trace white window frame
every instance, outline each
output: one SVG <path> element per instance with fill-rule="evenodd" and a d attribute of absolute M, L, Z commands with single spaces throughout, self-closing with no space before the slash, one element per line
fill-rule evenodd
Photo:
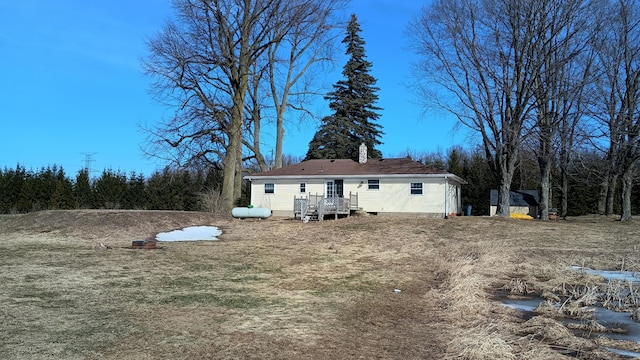
<path fill-rule="evenodd" d="M 380 190 L 380 180 L 378 179 L 368 179 L 367 182 L 367 190 L 373 190 L 375 191 Z"/>
<path fill-rule="evenodd" d="M 265 183 L 264 186 L 264 193 L 267 194 L 275 194 L 275 183 Z"/>
<path fill-rule="evenodd" d="M 410 185 L 410 194 L 413 195 L 423 195 L 424 191 L 424 189 L 423 191 L 424 186 L 422 182 L 411 182 Z M 419 193 L 414 193 L 414 191 L 418 191 L 419 189 Z M 418 184 L 419 186 L 419 187 L 417 186 Z M 415 188 L 414 186 L 415 184 Z"/>
<path fill-rule="evenodd" d="M 306 193 L 306 183 L 304 182 L 300 182 L 299 185 L 299 192 L 302 193 Z"/>

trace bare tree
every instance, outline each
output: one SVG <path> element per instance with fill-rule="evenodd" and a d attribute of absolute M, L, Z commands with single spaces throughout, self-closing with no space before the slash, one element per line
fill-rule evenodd
<path fill-rule="evenodd" d="M 247 123 L 246 110 L 248 91 L 256 79 L 262 79 L 256 71 L 261 60 L 273 45 L 280 43 L 309 16 L 309 8 L 329 0 L 174 0 L 173 4 L 176 14 L 148 44 L 151 53 L 143 63 L 146 73 L 155 80 L 152 88 L 157 98 L 176 109 L 175 114 L 155 131 L 151 132 L 152 146 L 150 152 L 171 150 L 177 155 L 169 157 L 179 165 L 203 161 L 223 166 L 223 178 L 222 197 L 225 208 L 230 209 L 240 196 L 242 179 L 244 145 L 248 143 L 244 139 L 245 130 L 251 128 Z M 259 152 L 259 148 L 254 147 L 250 150 Z M 251 120 L 260 119 L 254 116 Z"/>
<path fill-rule="evenodd" d="M 533 99 L 536 82 L 532 68 L 537 65 L 531 55 L 542 40 L 537 29 L 540 12 L 545 10 L 538 1 L 486 0 L 434 0 L 432 4 L 424 8 L 420 17 L 411 23 L 409 30 L 413 46 L 422 59 L 416 70 L 428 80 L 423 89 L 428 99 L 451 112 L 465 125 L 479 134 L 490 166 L 499 183 L 499 201 L 496 214 L 509 217 L 510 189 L 520 150 L 522 137 L 529 130 L 524 126 L 534 110 Z M 456 102 L 443 102 L 442 90 L 454 97 Z"/>
<path fill-rule="evenodd" d="M 333 61 L 335 49 L 334 45 L 340 34 L 336 29 L 342 28 L 342 21 L 332 18 L 337 10 L 343 8 L 348 0 L 318 0 L 313 2 L 308 2 L 305 7 L 300 10 L 299 21 L 293 25 L 283 41 L 272 44 L 267 53 L 268 84 L 276 119 L 276 137 L 274 167 L 280 169 L 283 165 L 283 148 L 285 132 L 284 119 L 288 108 L 313 116 L 305 107 L 305 101 L 311 96 L 320 95 L 317 82 L 313 82 L 308 76 L 321 65 L 327 64 Z M 317 73 L 313 73 L 315 79 L 319 77 Z"/>
<path fill-rule="evenodd" d="M 625 221 L 631 219 L 631 202 L 630 197 L 637 166 L 637 162 L 640 158 L 640 7 L 635 0 L 612 0 L 607 8 L 609 16 L 604 23 L 605 27 L 597 49 L 599 55 L 598 60 L 603 72 L 597 84 L 600 97 L 595 105 L 596 113 L 608 132 L 609 144 L 607 155 L 609 166 L 602 182 L 599 211 L 606 199 L 606 214 L 612 214 L 616 179 L 620 176 L 622 180 L 622 207 L 621 220 Z"/>
<path fill-rule="evenodd" d="M 580 112 L 583 90 L 591 72 L 590 58 L 584 54 L 593 35 L 594 7 L 596 2 L 589 0 L 539 0 L 539 15 L 534 24 L 542 41 L 537 41 L 531 56 L 534 65 L 532 69 L 535 89 L 534 93 L 536 112 L 535 123 L 532 127 L 537 135 L 538 143 L 536 154 L 540 171 L 540 213 L 542 220 L 548 220 L 551 186 L 551 173 L 556 157 L 556 141 L 559 127 L 563 126 L 560 146 L 563 162 L 567 163 L 570 153 L 566 147 L 581 116 Z M 563 211 L 567 212 L 565 196 Z"/>
<path fill-rule="evenodd" d="M 578 65 L 578 71 L 569 73 L 575 74 L 574 79 L 580 79 L 581 81 L 577 83 L 576 91 L 568 95 L 565 101 L 568 102 L 560 114 L 558 128 L 558 156 L 559 180 L 558 180 L 561 199 L 560 200 L 560 216 L 565 219 L 568 212 L 569 184 L 572 165 L 576 145 L 585 141 L 588 136 L 582 125 L 586 105 L 585 96 L 585 86 L 590 83 L 591 63 L 592 57 L 587 55 L 582 63 L 584 65 Z"/>
<path fill-rule="evenodd" d="M 322 94 L 317 90 L 322 84 L 318 80 L 320 67 L 333 63 L 335 43 L 339 33 L 341 21 L 333 17 L 337 11 L 346 5 L 349 0 L 315 0 L 313 1 L 301 1 L 296 16 L 299 21 L 293 24 L 281 41 L 272 43 L 258 63 L 254 63 L 249 90 L 249 100 L 247 104 L 247 124 L 245 144 L 250 154 L 244 158 L 254 158 L 260 171 L 265 171 L 272 167 L 278 168 L 283 166 L 283 149 L 285 130 L 285 115 L 291 113 L 286 110 L 293 110 L 302 116 L 315 116 L 305 107 L 308 100 Z M 269 165 L 261 151 L 261 133 L 265 119 L 270 126 L 272 117 L 275 119 L 275 151 Z"/>
<path fill-rule="evenodd" d="M 245 137 L 244 144 L 252 155 L 248 156 L 248 159 L 254 158 L 258 171 L 266 171 L 270 168 L 261 149 L 261 139 L 263 120 L 263 111 L 268 101 L 268 97 L 263 90 L 263 85 L 267 70 L 265 64 L 253 64 L 251 78 L 248 89 L 248 100 L 245 106 Z"/>

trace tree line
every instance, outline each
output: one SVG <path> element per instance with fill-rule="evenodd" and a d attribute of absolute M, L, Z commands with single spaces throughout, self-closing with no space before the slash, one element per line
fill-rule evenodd
<path fill-rule="evenodd" d="M 44 167 L 35 172 L 17 164 L 16 168 L 0 170 L 0 214 L 22 213 L 43 210 L 82 209 L 128 209 L 226 212 L 221 200 L 222 172 L 216 169 L 203 170 L 167 169 L 155 172 L 147 177 L 140 173 L 105 170 L 97 177 L 91 178 L 87 170 L 79 170 L 75 177 L 69 177 L 61 166 Z M 445 151 L 430 152 L 407 150 L 394 156 L 407 157 L 437 169 L 446 170 L 459 176 L 467 182 L 462 188 L 463 205 L 471 205 L 473 215 L 489 215 L 489 192 L 499 185 L 481 147 L 472 149 L 454 147 Z M 607 161 L 597 152 L 590 150 L 581 150 L 576 153 L 566 171 L 568 191 L 566 216 L 576 216 L 598 213 L 601 179 L 607 168 Z M 519 156 L 510 188 L 517 190 L 539 189 L 539 165 L 534 151 L 522 151 Z M 559 167 L 554 167 L 551 172 L 550 208 L 559 208 L 563 197 L 556 195 L 562 192 Z M 245 180 L 242 189 L 242 195 L 235 205 L 246 206 L 250 204 L 250 184 Z M 617 186 L 618 191 L 611 205 L 614 212 L 620 213 L 622 206 L 621 187 Z M 630 198 L 633 209 L 640 209 L 640 193 L 634 192 Z M 284 154 L 284 166 L 300 162 L 302 158 Z"/>
<path fill-rule="evenodd" d="M 121 209 L 207 211 L 215 212 L 222 211 L 221 202 L 219 194 L 222 176 L 221 172 L 214 169 L 206 171 L 197 170 L 169 169 L 158 171 L 147 177 L 142 174 L 134 172 L 127 174 L 121 171 L 105 170 L 97 177 L 91 178 L 87 170 L 80 170 L 73 178 L 68 176 L 62 167 L 51 166 L 37 170 L 29 170 L 18 164 L 15 168 L 0 170 L 0 213 L 6 214 L 48 210 L 89 209 Z M 242 195 L 237 205 L 245 205 L 249 203 L 249 186 L 245 182 Z"/>
<path fill-rule="evenodd" d="M 495 177 L 485 153 L 481 147 L 470 149 L 456 146 L 446 151 L 422 152 L 407 149 L 395 157 L 407 157 L 437 169 L 448 171 L 463 178 L 467 183 L 462 186 L 462 206 L 471 205 L 472 209 L 472 215 L 477 216 L 489 215 L 490 201 L 489 193 L 500 185 L 499 180 Z M 565 207 L 567 211 L 563 216 L 579 216 L 591 214 L 598 214 L 600 196 L 601 178 L 608 165 L 606 160 L 595 151 L 584 149 L 576 152 L 572 161 L 566 169 L 567 185 L 569 196 L 565 199 L 561 195 L 563 191 L 562 187 L 564 183 L 561 179 L 560 169 L 556 166 L 551 170 L 550 183 L 549 204 L 550 208 L 560 209 L 562 202 L 566 201 Z M 535 151 L 523 150 L 519 154 L 510 189 L 515 190 L 540 190 L 539 172 L 540 168 Z M 613 212 L 619 214 L 623 209 L 621 187 L 619 186 L 611 205 Z M 630 198 L 634 216 L 640 208 L 640 192 L 634 192 Z M 636 179 L 634 185 L 639 185 L 640 179 Z"/>

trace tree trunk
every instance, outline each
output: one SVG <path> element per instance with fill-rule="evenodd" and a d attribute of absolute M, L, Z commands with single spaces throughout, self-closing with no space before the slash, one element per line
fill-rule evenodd
<path fill-rule="evenodd" d="M 227 151 L 223 161 L 223 171 L 222 196 L 222 204 L 225 211 L 229 211 L 233 208 L 234 198 L 235 175 L 236 163 L 236 155 L 235 146 L 231 146 L 231 140 L 230 143 L 227 147 Z"/>
<path fill-rule="evenodd" d="M 609 176 L 609 182 L 607 186 L 606 205 L 605 216 L 609 216 L 614 214 L 614 204 L 616 188 L 617 186 L 618 175 L 619 174 L 615 173 Z"/>
<path fill-rule="evenodd" d="M 286 105 L 281 105 L 281 109 L 278 109 L 276 128 L 277 131 L 276 136 L 275 159 L 275 168 L 283 168 L 283 144 L 285 132 L 284 125 L 284 106 Z M 282 102 L 286 101 L 284 98 Z"/>
<path fill-rule="evenodd" d="M 548 214 L 549 216 L 550 192 L 550 181 L 551 163 L 548 159 L 544 159 L 539 161 L 540 167 L 540 186 L 541 190 L 539 206 L 540 206 L 540 218 L 543 220 L 549 220 Z"/>
<path fill-rule="evenodd" d="M 243 172 L 242 149 L 242 145 L 236 151 L 237 156 L 236 161 L 235 175 L 234 184 L 233 205 L 235 206 L 239 205 L 238 202 L 242 195 L 242 180 Z"/>
<path fill-rule="evenodd" d="M 498 200 L 496 214 L 497 216 L 510 217 L 510 182 L 501 181 L 501 183 L 498 189 Z"/>
<path fill-rule="evenodd" d="M 538 121 L 539 133 L 539 153 L 537 158 L 539 167 L 540 183 L 540 188 L 541 192 L 539 202 L 540 219 L 544 220 L 549 220 L 550 188 L 550 178 L 553 156 L 552 145 L 557 127 L 557 121 L 553 120 L 554 116 L 549 108 L 548 101 L 541 101 L 538 107 L 539 115 Z M 540 99 L 545 99 L 548 94 L 540 95 Z M 537 213 L 532 216 L 536 217 Z"/>
<path fill-rule="evenodd" d="M 500 183 L 498 191 L 498 201 L 496 215 L 506 217 L 510 217 L 510 201 L 511 197 L 510 195 L 511 185 L 516 167 L 515 159 L 517 159 L 518 155 L 517 151 L 509 156 L 503 154 L 496 157 L 500 171 L 497 175 Z"/>
<path fill-rule="evenodd" d="M 256 110 L 258 104 L 254 104 L 254 108 L 253 121 L 254 126 L 253 148 L 251 149 L 255 155 L 256 161 L 261 172 L 262 171 L 268 171 L 269 169 L 268 165 L 263 154 L 262 154 L 260 141 L 261 137 L 261 122 L 260 113 L 259 109 Z"/>
<path fill-rule="evenodd" d="M 248 139 L 246 144 L 250 152 L 253 152 L 257 164 L 260 171 L 268 171 L 269 167 L 261 150 L 262 115 L 261 111 L 262 107 L 260 95 L 261 91 L 261 80 L 264 75 L 259 70 L 255 63 L 252 67 L 251 85 L 249 89 L 249 99 L 251 106 L 249 110 L 250 121 L 253 125 L 253 143 Z"/>
<path fill-rule="evenodd" d="M 599 215 L 603 215 L 606 213 L 607 195 L 608 194 L 609 176 L 605 174 L 605 178 L 602 181 L 600 185 L 600 191 L 598 196 L 597 209 L 597 214 Z"/>
<path fill-rule="evenodd" d="M 568 177 L 566 171 L 563 166 L 561 170 L 560 181 L 561 194 L 560 207 L 560 212 L 559 216 L 564 219 L 566 219 L 568 206 Z"/>
<path fill-rule="evenodd" d="M 242 168 L 242 143 L 243 139 L 242 134 L 244 104 L 248 83 L 248 78 L 246 68 L 241 66 L 237 76 L 239 85 L 233 99 L 233 106 L 229 123 L 228 138 L 228 143 L 224 160 L 222 196 L 223 201 L 223 205 L 226 211 L 230 211 L 234 206 L 236 199 L 238 199 L 241 193 L 241 189 L 237 189 L 238 179 L 238 167 Z M 241 182 L 241 169 L 240 171 L 240 184 Z"/>
<path fill-rule="evenodd" d="M 498 146 L 492 162 L 490 160 L 490 165 L 494 174 L 499 181 L 498 196 L 498 202 L 496 212 L 496 216 L 510 217 L 510 197 L 511 185 L 516 168 L 517 160 L 519 156 L 518 145 L 512 145 L 519 142 L 515 139 L 512 139 L 511 142 L 507 142 Z M 485 151 L 489 156 L 489 146 L 485 144 Z"/>
<path fill-rule="evenodd" d="M 635 168 L 633 165 L 626 169 L 622 175 L 622 210 L 621 214 L 620 221 L 627 221 L 631 220 L 631 194 L 633 186 L 633 183 Z"/>

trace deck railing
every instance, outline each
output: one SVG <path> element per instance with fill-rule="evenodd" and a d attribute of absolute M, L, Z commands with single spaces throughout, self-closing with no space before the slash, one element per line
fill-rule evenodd
<path fill-rule="evenodd" d="M 325 214 L 349 214 L 351 210 L 358 210 L 358 194 L 349 192 L 348 197 L 341 196 L 335 197 L 324 197 L 324 195 L 310 193 L 307 197 L 294 197 L 294 217 L 300 216 L 302 218 L 313 213 L 315 213 L 320 220 Z"/>

